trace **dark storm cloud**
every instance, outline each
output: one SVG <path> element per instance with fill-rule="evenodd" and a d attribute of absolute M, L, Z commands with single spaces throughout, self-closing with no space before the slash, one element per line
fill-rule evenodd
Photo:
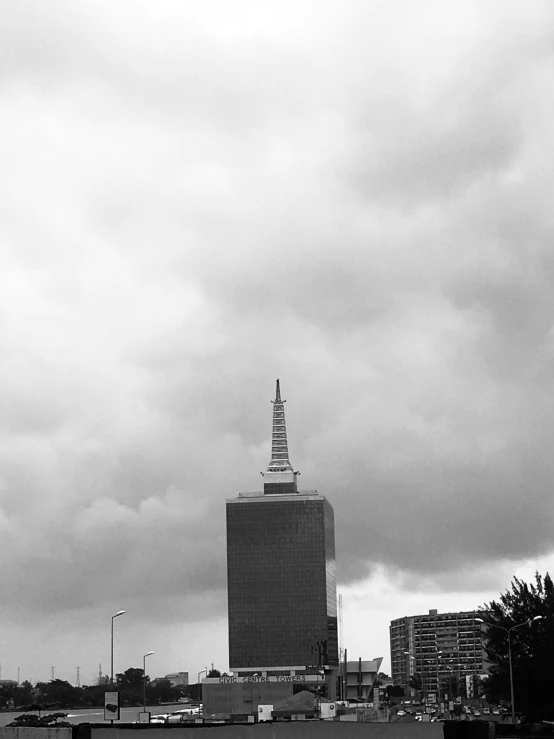
<path fill-rule="evenodd" d="M 456 3 L 385 4 L 285 3 L 262 12 L 258 3 L 245 4 L 242 15 L 224 3 L 206 3 L 201 12 L 186 3 L 50 3 L 47 9 L 25 2 L 5 10 L 2 159 L 11 173 L 3 182 L 2 318 L 0 524 L 8 558 L 0 573 L 5 609 L 71 610 L 125 599 L 146 615 L 154 613 L 152 599 L 168 597 L 167 618 L 186 613 L 197 619 L 201 597 L 218 616 L 224 613 L 225 553 L 224 500 L 245 489 L 259 489 L 268 457 L 273 379 L 280 375 L 287 404 L 291 458 L 303 488 L 316 488 L 335 505 L 341 583 L 363 579 L 378 563 L 388 566 L 400 583 L 420 581 L 455 591 L 468 571 L 551 552 L 550 462 L 553 288 L 550 141 L 548 8 L 539 3 L 460 7 Z"/>

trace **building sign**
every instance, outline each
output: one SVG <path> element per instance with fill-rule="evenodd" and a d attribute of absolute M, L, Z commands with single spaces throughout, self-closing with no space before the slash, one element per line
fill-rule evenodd
<path fill-rule="evenodd" d="M 261 676 L 255 675 L 253 676 L 244 676 L 240 677 L 232 676 L 225 676 L 217 678 L 206 678 L 202 679 L 202 684 L 237 684 L 250 683 L 281 683 L 285 682 L 296 683 L 325 683 L 325 677 L 320 675 L 293 675 Z"/>
<path fill-rule="evenodd" d="M 109 720 L 111 721 L 120 719 L 119 691 L 105 692 L 104 716 L 104 720 Z"/>

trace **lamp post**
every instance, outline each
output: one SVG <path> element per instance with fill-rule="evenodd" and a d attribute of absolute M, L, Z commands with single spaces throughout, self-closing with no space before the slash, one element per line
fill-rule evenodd
<path fill-rule="evenodd" d="M 534 622 L 542 619 L 544 616 L 538 615 L 508 629 L 495 623 L 487 622 L 480 618 L 475 617 L 475 621 L 484 624 L 488 626 L 492 626 L 505 632 L 508 636 L 509 671 L 510 679 L 511 708 L 512 720 L 512 724 L 516 724 L 514 693 L 512 660 L 511 647 L 511 632 L 516 629 L 526 625 L 530 626 Z"/>
<path fill-rule="evenodd" d="M 203 697 L 202 694 L 202 687 L 200 681 L 200 675 L 205 672 L 207 676 L 208 669 L 207 667 L 198 672 L 197 681 L 199 688 L 198 690 L 199 694 L 199 698 L 201 701 Z"/>
<path fill-rule="evenodd" d="M 146 657 L 151 655 L 155 652 L 150 651 L 143 656 L 143 711 L 146 712 Z"/>
<path fill-rule="evenodd" d="M 111 618 L 111 664 L 110 681 L 110 685 L 113 686 L 113 665 L 114 643 L 114 619 L 122 615 L 127 611 L 121 610 L 114 614 Z"/>
<path fill-rule="evenodd" d="M 442 655 L 442 650 L 438 650 L 436 654 L 436 664 L 437 686 L 437 704 L 440 708 L 440 686 L 439 663 L 439 655 Z"/>

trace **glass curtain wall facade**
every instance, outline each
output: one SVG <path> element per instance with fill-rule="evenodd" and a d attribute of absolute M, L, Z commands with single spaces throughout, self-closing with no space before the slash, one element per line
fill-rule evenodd
<path fill-rule="evenodd" d="M 227 549 L 230 670 L 236 671 L 252 668 L 285 668 L 326 665 L 338 666 L 337 612 L 335 557 L 334 513 L 329 501 L 315 492 L 289 495 L 243 495 L 227 501 Z"/>

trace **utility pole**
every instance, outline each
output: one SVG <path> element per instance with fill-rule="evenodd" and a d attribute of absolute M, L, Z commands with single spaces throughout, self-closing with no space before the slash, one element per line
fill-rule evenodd
<path fill-rule="evenodd" d="M 80 668 L 78 665 L 77 667 L 76 686 L 79 687 L 80 687 Z"/>
<path fill-rule="evenodd" d="M 51 680 L 54 681 L 55 670 L 55 666 L 51 666 Z"/>
<path fill-rule="evenodd" d="M 20 683 L 20 667 L 18 667 L 17 674 L 18 675 L 17 680 L 19 686 Z"/>

